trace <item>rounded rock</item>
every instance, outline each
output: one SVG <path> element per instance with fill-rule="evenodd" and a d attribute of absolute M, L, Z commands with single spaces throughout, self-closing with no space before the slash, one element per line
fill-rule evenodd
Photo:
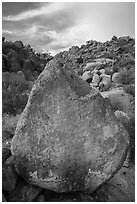
<path fill-rule="evenodd" d="M 81 78 L 85 81 L 86 81 L 91 78 L 92 78 L 91 73 L 90 71 L 85 71 L 82 76 Z"/>
<path fill-rule="evenodd" d="M 94 74 L 93 76 L 92 83 L 94 83 L 97 87 L 100 81 L 100 78 L 98 74 Z"/>
<path fill-rule="evenodd" d="M 119 83 L 119 75 L 121 75 L 117 72 L 115 72 L 112 76 L 112 82 L 117 83 Z"/>
<path fill-rule="evenodd" d="M 110 106 L 106 104 L 102 96 L 92 88 L 72 71 L 68 66 L 63 66 L 56 60 L 52 60 L 48 64 L 35 83 L 30 94 L 28 102 L 18 123 L 12 142 L 11 149 L 14 159 L 15 167 L 19 175 L 23 177 L 27 181 L 43 188 L 58 192 L 64 192 L 86 190 L 93 192 L 100 186 L 113 176 L 122 165 L 125 158 L 127 149 L 129 145 L 129 136 L 123 125 L 118 122 Z"/>

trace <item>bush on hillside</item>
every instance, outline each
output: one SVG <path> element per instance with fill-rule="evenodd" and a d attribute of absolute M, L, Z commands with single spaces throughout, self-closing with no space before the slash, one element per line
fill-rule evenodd
<path fill-rule="evenodd" d="M 31 87 L 30 83 L 24 79 L 23 81 L 19 80 L 17 75 L 16 73 L 14 77 L 13 73 L 11 77 L 8 76 L 7 78 L 5 77 L 4 76 L 2 87 L 2 109 L 3 113 L 5 113 L 15 115 L 21 113 L 25 107 L 28 99 L 28 95 L 30 91 Z"/>
<path fill-rule="evenodd" d="M 131 94 L 134 98 L 135 96 L 135 85 L 129 84 L 130 85 L 125 85 L 124 84 L 123 89 L 126 93 Z"/>
<path fill-rule="evenodd" d="M 135 71 L 134 67 L 129 70 L 125 70 L 121 71 L 118 79 L 118 82 L 122 84 L 128 84 L 135 83 Z"/>
<path fill-rule="evenodd" d="M 51 53 L 42 53 L 44 54 L 36 53 L 30 45 L 22 45 L 24 44 L 20 41 L 10 42 L 12 41 L 5 41 L 5 39 L 3 36 L 2 45 L 2 55 L 3 53 L 2 62 L 2 68 L 4 72 L 16 72 L 21 71 L 25 74 L 26 72 L 27 77 L 25 77 L 29 80 L 31 80 L 28 75 L 28 71 L 31 77 L 32 74 L 33 76 L 33 72 L 37 72 L 37 77 L 43 70 L 48 61 L 50 61 L 53 57 L 49 54 Z M 30 72 L 31 70 L 31 74 Z"/>
<path fill-rule="evenodd" d="M 3 113 L 11 114 L 13 115 L 20 114 L 22 112 L 26 105 L 28 99 L 28 95 L 26 94 L 21 94 L 16 88 L 12 88 L 10 91 L 4 90 L 2 90 L 2 102 L 3 100 L 2 109 Z"/>

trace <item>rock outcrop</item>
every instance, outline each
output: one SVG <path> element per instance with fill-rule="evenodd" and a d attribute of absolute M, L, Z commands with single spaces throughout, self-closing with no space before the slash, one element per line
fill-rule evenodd
<path fill-rule="evenodd" d="M 115 117 L 110 105 L 106 103 L 102 96 L 92 88 L 84 81 L 79 77 L 68 67 L 55 60 L 48 63 L 48 64 L 35 83 L 29 97 L 28 102 L 19 121 L 12 141 L 11 150 L 14 160 L 14 165 L 18 174 L 31 183 L 44 188 L 58 192 L 65 192 L 82 190 L 86 190 L 92 192 L 112 177 L 121 167 L 126 155 L 129 143 L 128 133 Z"/>

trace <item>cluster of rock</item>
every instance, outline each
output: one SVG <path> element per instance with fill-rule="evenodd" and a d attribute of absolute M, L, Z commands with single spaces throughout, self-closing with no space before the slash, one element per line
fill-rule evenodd
<path fill-rule="evenodd" d="M 102 91 L 106 91 L 118 85 L 119 86 L 124 84 L 120 84 L 120 74 L 123 70 L 127 71 L 132 70 L 135 74 L 135 39 L 129 37 L 129 36 L 117 38 L 118 37 L 113 36 L 111 40 L 103 43 L 92 40 L 86 42 L 86 45 L 82 45 L 81 47 L 76 46 L 72 46 L 69 50 L 56 55 L 54 58 L 59 58 L 59 57 L 63 58 L 65 63 L 69 64 L 78 75 L 80 76 L 92 86 L 97 88 L 98 90 Z"/>
<path fill-rule="evenodd" d="M 90 85 L 97 88 L 101 91 L 108 91 L 111 86 L 111 82 L 113 82 L 117 83 L 118 81 L 117 82 L 118 77 L 118 73 L 114 73 L 113 75 L 113 68 L 114 60 L 113 60 L 106 58 L 98 58 L 100 59 L 95 59 L 94 62 L 87 63 L 87 64 L 83 70 L 84 72 L 81 78 L 89 83 L 90 83 Z M 110 67 L 106 69 L 105 70 L 105 66 L 108 65 L 108 63 Z"/>
<path fill-rule="evenodd" d="M 113 36 L 111 40 L 103 43 L 104 42 L 98 42 L 94 40 L 87 41 L 85 45 L 81 45 L 81 47 L 76 46 L 72 46 L 68 51 L 65 51 L 61 53 L 63 58 L 64 58 L 67 63 L 70 63 L 71 67 L 80 75 L 82 75 L 84 67 L 89 63 L 99 58 L 106 58 L 112 60 L 114 60 L 113 71 L 114 72 L 118 71 L 119 73 L 123 67 L 123 66 L 128 65 L 128 68 L 135 64 L 135 39 L 132 38 L 128 36 L 118 38 L 114 36 Z M 108 71 L 112 72 L 111 68 L 108 63 L 108 66 L 105 66 L 105 70 L 106 68 L 108 73 Z"/>

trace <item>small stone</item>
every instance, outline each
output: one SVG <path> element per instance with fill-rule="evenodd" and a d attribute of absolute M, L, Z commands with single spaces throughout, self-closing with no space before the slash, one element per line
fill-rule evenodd
<path fill-rule="evenodd" d="M 100 78 L 98 74 L 94 74 L 93 76 L 92 83 L 94 83 L 97 87 L 100 81 Z"/>
<path fill-rule="evenodd" d="M 84 70 L 89 71 L 93 71 L 94 69 L 97 65 L 97 63 L 95 62 L 89 62 L 91 63 L 87 63 L 87 64 L 84 69 Z"/>
<path fill-rule="evenodd" d="M 91 73 L 90 75 L 90 71 L 85 71 L 82 76 L 81 78 L 85 81 L 86 81 L 91 78 L 92 78 Z"/>
<path fill-rule="evenodd" d="M 119 83 L 119 75 L 121 75 L 117 72 L 115 72 L 112 76 L 112 82 L 117 83 Z"/>
<path fill-rule="evenodd" d="M 99 70 L 100 74 L 105 74 L 105 69 L 101 69 Z"/>
<path fill-rule="evenodd" d="M 113 73 L 113 67 L 112 66 L 110 67 L 105 68 L 105 74 L 108 75 L 112 75 Z"/>
<path fill-rule="evenodd" d="M 110 75 L 102 74 L 100 76 L 101 80 L 101 84 L 99 84 L 100 89 L 102 89 L 102 87 L 103 87 L 103 91 L 106 91 L 110 88 L 111 84 L 111 76 Z M 103 85 L 103 86 L 102 86 L 102 85 Z"/>

